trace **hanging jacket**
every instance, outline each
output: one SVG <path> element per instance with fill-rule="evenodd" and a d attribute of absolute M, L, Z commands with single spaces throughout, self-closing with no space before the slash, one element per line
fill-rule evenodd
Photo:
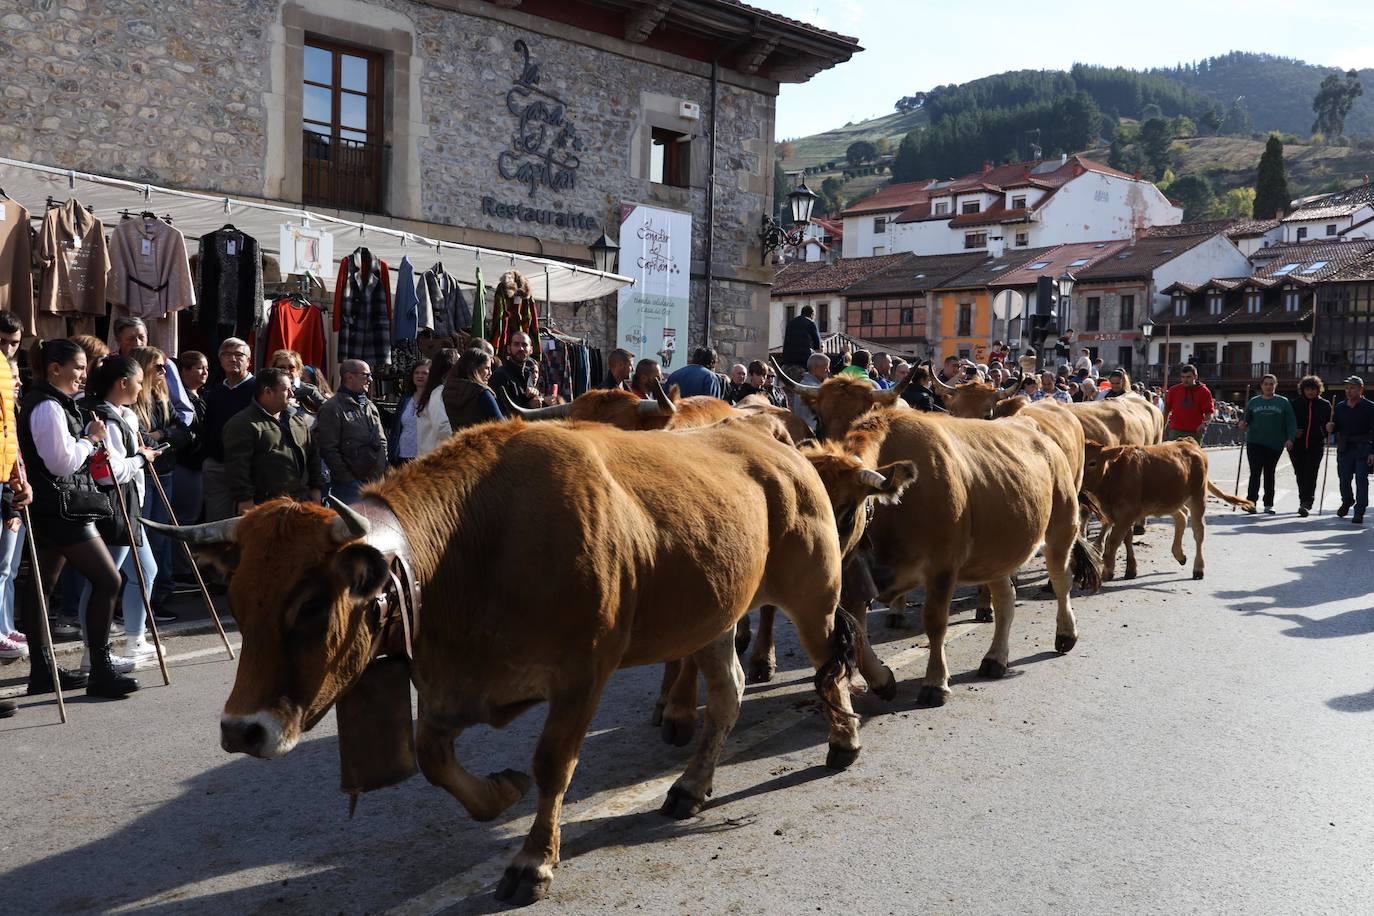
<path fill-rule="evenodd" d="M 360 247 L 341 261 L 335 291 L 333 326 L 338 335 L 338 360 L 359 359 L 377 369 L 391 362 L 391 323 L 392 301 L 389 268 L 385 261 L 377 258 L 367 249 Z"/>
<path fill-rule="evenodd" d="M 445 271 L 441 263 L 437 263 L 419 277 L 416 284 L 416 293 L 419 305 L 420 326 L 432 328 L 437 336 L 449 336 L 470 328 L 473 322 L 472 310 L 455 277 Z"/>
<path fill-rule="evenodd" d="M 246 339 L 263 321 L 263 274 L 261 249 L 257 240 L 229 224 L 219 229 L 201 236 L 197 266 L 196 303 L 192 313 L 209 341 L 207 352 L 214 353 L 225 338 L 238 337 Z"/>
<path fill-rule="evenodd" d="M 392 338 L 393 344 L 416 339 L 420 325 L 415 272 L 408 257 L 402 257 L 397 269 L 397 282 L 394 300 Z"/>

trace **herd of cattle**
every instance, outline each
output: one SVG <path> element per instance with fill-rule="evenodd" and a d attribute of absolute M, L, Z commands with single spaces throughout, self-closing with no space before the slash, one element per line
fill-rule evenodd
<path fill-rule="evenodd" d="M 459 732 L 482 723 L 499 728 L 536 703 L 550 704 L 532 764 L 539 801 L 532 829 L 497 889 L 498 898 L 528 903 L 546 894 L 559 853 L 559 809 L 604 684 L 618 668 L 665 662 L 664 688 L 657 713 L 667 740 L 682 744 L 695 732 L 699 672 L 707 686 L 700 745 L 661 809 L 673 818 L 692 816 L 712 792 L 715 766 L 742 704 L 749 609 L 766 608 L 748 666 L 753 680 L 773 674 L 772 608 L 788 615 L 812 664 L 829 731 L 828 766 L 846 768 L 861 750 L 849 683 L 856 668 L 875 695 L 891 700 L 897 683 L 868 641 L 865 617 L 872 599 L 903 609 L 905 593 L 922 586 L 930 654 L 918 701 L 939 706 L 949 694 L 944 639 L 955 586 L 979 585 L 991 606 L 995 633 L 979 673 L 996 679 L 1008 671 L 1015 573 L 1040 549 L 1057 603 L 1055 648 L 1066 654 L 1077 640 L 1071 588 L 1096 589 L 1124 538 L 1132 577 L 1131 527 L 1149 515 L 1172 515 L 1176 524 L 1174 555 L 1183 564 L 1182 529 L 1191 520 L 1196 540 L 1195 578 L 1201 578 L 1207 458 L 1191 440 L 1162 444 L 1162 417 L 1136 395 L 1070 406 L 1015 398 L 977 381 L 942 391 L 952 417 L 907 409 L 900 393 L 841 376 L 813 388 L 787 380 L 817 419 L 815 430 L 758 397 L 733 407 L 713 398 L 678 398 L 660 390 L 648 402 L 616 389 L 590 392 L 565 405 L 470 429 L 371 487 L 357 506 L 328 508 L 277 499 L 235 520 L 165 530 L 191 543 L 199 558 L 232 573 L 229 599 L 244 642 L 239 668 L 221 719 L 221 745 L 266 759 L 283 755 L 337 703 L 345 777 L 355 792 L 396 782 L 418 769 L 479 820 L 493 819 L 524 795 L 532 778 L 514 770 L 479 777 L 463 769 L 453 750 Z M 1099 550 L 1083 538 L 1089 509 L 1100 514 L 1109 555 L 1103 576 Z M 522 522 L 520 538 L 499 535 L 511 519 Z M 410 684 L 419 697 L 418 718 L 410 715 Z M 366 741 L 345 727 L 362 720 Z M 389 661 L 391 677 L 372 676 Z"/>

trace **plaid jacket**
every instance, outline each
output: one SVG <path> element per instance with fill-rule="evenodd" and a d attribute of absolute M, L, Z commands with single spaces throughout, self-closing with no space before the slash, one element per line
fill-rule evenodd
<path fill-rule="evenodd" d="M 392 296 L 388 265 L 365 248 L 360 247 L 342 260 L 335 290 L 333 326 L 338 335 L 338 360 L 360 359 L 377 369 L 391 362 L 391 327 Z"/>

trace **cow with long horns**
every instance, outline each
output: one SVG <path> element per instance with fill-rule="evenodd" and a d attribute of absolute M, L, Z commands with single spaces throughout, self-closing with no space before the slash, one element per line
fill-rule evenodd
<path fill-rule="evenodd" d="M 421 772 L 481 820 L 493 819 L 523 796 L 531 778 L 511 770 L 480 778 L 461 768 L 453 744 L 463 729 L 482 723 L 500 727 L 541 701 L 550 705 L 532 767 L 540 798 L 532 829 L 497 889 L 498 898 L 527 902 L 545 895 L 559 854 L 559 812 L 584 736 L 606 682 L 620 668 L 692 656 L 708 680 L 708 697 L 701 745 L 662 807 L 674 818 L 693 815 L 712 792 L 716 763 L 739 710 L 745 680 L 734 650 L 734 623 L 752 606 L 775 603 L 794 621 L 802 646 L 818 670 L 815 682 L 830 729 L 829 766 L 845 767 L 861 747 L 849 697 L 848 674 L 858 639 L 851 619 L 836 610 L 841 584 L 841 551 L 830 494 L 801 453 L 745 420 L 702 430 L 638 433 L 566 423 L 515 422 L 469 428 L 366 490 L 360 504 L 334 509 L 276 499 L 236 519 L 189 527 L 149 525 L 191 544 L 198 556 L 232 572 L 229 597 L 244 641 L 240 664 L 219 724 L 223 748 L 264 758 L 281 757 L 338 702 L 341 748 L 345 746 L 343 705 L 375 667 L 380 645 L 392 646 L 419 694 L 419 716 L 413 739 L 409 729 L 409 688 L 400 680 L 401 740 L 413 740 Z M 493 518 L 537 518 L 518 545 L 490 537 Z M 404 639 L 387 637 L 397 606 L 402 607 Z M 364 753 L 384 754 L 386 742 L 364 733 Z M 528 556 L 541 557 L 538 575 L 529 575 Z M 703 523 L 711 517 L 731 518 L 730 527 Z"/>

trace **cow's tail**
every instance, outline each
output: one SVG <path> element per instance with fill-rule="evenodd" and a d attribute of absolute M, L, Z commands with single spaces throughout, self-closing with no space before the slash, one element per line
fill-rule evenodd
<path fill-rule="evenodd" d="M 1071 552 L 1071 569 L 1074 586 L 1091 594 L 1100 590 L 1102 583 L 1102 557 L 1098 550 L 1085 538 L 1080 533 L 1075 539 Z"/>
<path fill-rule="evenodd" d="M 842 608 L 836 608 L 834 616 L 834 627 L 829 641 L 830 655 L 817 670 L 813 680 L 814 688 L 823 701 L 835 711 L 847 717 L 858 718 L 854 713 L 844 710 L 831 699 L 831 694 L 840 689 L 842 682 L 851 678 L 858 663 L 859 637 L 857 624 L 853 617 Z"/>
<path fill-rule="evenodd" d="M 1254 511 L 1255 505 L 1252 501 L 1227 493 L 1219 488 L 1209 479 L 1207 482 L 1208 493 L 1225 502 L 1249 511 Z"/>

